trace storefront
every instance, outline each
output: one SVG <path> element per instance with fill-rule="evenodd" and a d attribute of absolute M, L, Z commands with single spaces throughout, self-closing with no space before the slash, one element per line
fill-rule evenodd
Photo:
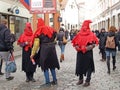
<path fill-rule="evenodd" d="M 8 26 L 11 31 L 12 34 L 13 32 L 16 36 L 17 39 L 22 32 L 23 32 L 25 25 L 25 24 L 28 20 L 28 18 L 21 17 L 12 15 L 4 14 L 0 13 L 0 23 L 1 21 L 1 20 L 5 19 L 8 20 Z"/>

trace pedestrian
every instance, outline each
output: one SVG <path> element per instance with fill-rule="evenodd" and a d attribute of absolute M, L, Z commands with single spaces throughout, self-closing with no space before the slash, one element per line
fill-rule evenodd
<path fill-rule="evenodd" d="M 32 81 L 33 82 L 37 81 L 34 79 L 34 74 L 36 70 L 36 64 L 34 65 L 31 60 L 30 58 L 32 46 L 33 32 L 31 27 L 31 23 L 27 22 L 25 27 L 24 30 L 23 34 L 18 38 L 17 44 L 21 46 L 22 48 L 22 69 L 26 74 L 26 82 Z"/>
<path fill-rule="evenodd" d="M 110 56 L 112 56 L 113 70 L 117 69 L 116 68 L 116 50 L 117 52 L 116 48 L 119 42 L 116 34 L 116 27 L 112 26 L 111 26 L 108 31 L 108 33 L 106 39 L 106 46 L 105 44 L 106 52 L 105 50 L 106 54 L 106 58 L 107 66 L 108 70 L 107 73 L 110 74 Z M 108 41 L 108 39 L 109 39 L 109 40 Z"/>
<path fill-rule="evenodd" d="M 99 49 L 101 53 L 102 57 L 101 61 L 106 61 L 105 46 L 106 42 L 106 38 L 107 34 L 105 30 L 105 28 L 101 28 L 101 30 L 99 34 L 99 38 L 98 36 L 99 40 Z"/>
<path fill-rule="evenodd" d="M 58 44 L 60 48 L 61 52 L 60 58 L 60 62 L 64 61 L 65 57 L 64 59 L 65 47 L 66 43 L 63 42 L 63 38 L 66 39 L 65 36 L 64 28 L 60 28 L 58 35 L 57 33 L 57 38 Z"/>
<path fill-rule="evenodd" d="M 44 73 L 45 80 L 45 84 L 43 85 L 52 85 L 50 84 L 56 85 L 57 83 L 56 68 L 59 69 L 60 69 L 59 63 L 58 60 L 55 46 L 55 42 L 56 34 L 57 34 L 55 30 L 51 27 L 50 26 L 46 26 L 43 19 L 41 18 L 39 18 L 38 21 L 37 25 L 37 29 L 34 35 L 34 42 L 31 55 L 31 58 L 32 60 L 37 50 L 39 50 L 40 47 L 39 60 L 39 65 Z M 53 78 L 52 82 L 50 81 L 49 74 L 49 69 L 51 72 L 52 78 Z"/>
<path fill-rule="evenodd" d="M 119 40 L 118 47 L 118 51 L 120 51 L 120 26 L 117 33 L 118 42 Z"/>
<path fill-rule="evenodd" d="M 81 28 L 79 32 L 74 38 L 72 41 L 73 46 L 74 46 L 77 51 L 77 56 L 76 67 L 76 71 L 75 73 L 78 77 L 79 75 L 79 82 L 78 80 L 77 85 L 83 84 L 84 80 L 84 76 L 86 76 L 86 78 L 85 82 L 83 86 L 87 87 L 88 86 L 90 85 L 91 76 L 92 72 L 96 71 L 95 70 L 93 56 L 93 48 L 94 48 L 97 43 L 98 45 L 98 39 L 95 34 L 91 31 L 89 25 L 91 22 L 91 20 L 85 20 L 83 23 Z"/>
<path fill-rule="evenodd" d="M 6 68 L 9 62 L 9 56 L 12 51 L 13 53 L 13 43 L 11 41 L 11 34 L 10 29 L 6 26 L 8 25 L 7 20 L 3 19 L 5 20 L 2 20 L 2 23 L 0 25 L 0 56 L 2 60 L 5 60 L 6 64 L 5 68 Z M 5 71 L 6 80 L 12 80 L 14 77 L 10 75 L 11 73 L 6 70 Z"/>
<path fill-rule="evenodd" d="M 4 75 L 4 72 L 3 74 L 2 69 L 3 59 L 0 59 L 0 75 Z"/>

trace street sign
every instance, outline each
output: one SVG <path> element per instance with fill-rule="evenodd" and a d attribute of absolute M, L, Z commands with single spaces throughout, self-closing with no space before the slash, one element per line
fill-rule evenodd
<path fill-rule="evenodd" d="M 30 4 L 30 13 L 40 14 L 43 13 L 56 13 L 56 0 L 29 0 L 31 1 Z"/>
<path fill-rule="evenodd" d="M 29 10 L 30 10 L 30 1 L 28 0 L 20 0 L 20 1 L 25 7 L 26 8 Z"/>

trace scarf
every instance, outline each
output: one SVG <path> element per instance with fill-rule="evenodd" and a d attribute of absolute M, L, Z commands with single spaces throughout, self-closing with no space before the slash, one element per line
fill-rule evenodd
<path fill-rule="evenodd" d="M 19 38 L 17 42 L 19 44 L 23 44 L 24 43 L 25 45 L 25 42 L 28 42 L 27 46 L 26 44 L 24 50 L 27 51 L 30 49 L 28 48 L 32 48 L 32 44 L 33 34 L 32 30 L 31 25 L 28 21 L 26 24 L 26 26 L 23 33 Z"/>
<path fill-rule="evenodd" d="M 90 43 L 98 44 L 98 39 L 92 31 L 90 30 L 89 25 L 91 22 L 91 20 L 85 20 L 83 23 L 79 33 L 73 38 L 72 43 L 74 47 L 77 46 L 81 49 L 78 50 L 81 51 L 84 53 L 86 52 L 86 46 Z"/>
<path fill-rule="evenodd" d="M 46 26 L 43 19 L 41 18 L 38 19 L 37 29 L 34 35 L 34 37 L 38 37 L 39 35 L 43 34 L 49 37 L 50 39 L 52 36 L 54 31 L 55 31 L 52 27 Z"/>

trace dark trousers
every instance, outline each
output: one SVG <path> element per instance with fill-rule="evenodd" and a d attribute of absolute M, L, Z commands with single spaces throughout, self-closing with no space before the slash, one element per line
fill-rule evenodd
<path fill-rule="evenodd" d="M 0 63 L 0 74 L 2 70 L 2 68 L 3 58 L 2 60 L 1 58 Z"/>
<path fill-rule="evenodd" d="M 27 79 L 32 80 L 33 78 L 34 72 L 26 72 L 26 75 Z"/>
<path fill-rule="evenodd" d="M 106 59 L 106 56 L 105 49 L 100 49 L 101 55 L 102 55 L 102 59 Z"/>
<path fill-rule="evenodd" d="M 91 78 L 92 71 L 93 70 L 89 69 L 88 70 L 86 73 L 86 82 L 90 82 Z M 83 74 L 80 74 L 79 79 L 79 80 L 83 80 L 84 76 L 83 78 Z"/>

